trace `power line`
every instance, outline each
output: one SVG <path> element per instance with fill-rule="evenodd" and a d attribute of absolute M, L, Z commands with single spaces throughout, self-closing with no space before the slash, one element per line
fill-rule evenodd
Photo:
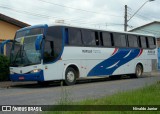
<path fill-rule="evenodd" d="M 92 13 L 104 15 L 118 17 L 122 17 L 120 18 L 124 17 L 119 15 L 114 15 L 103 13 L 101 13 L 93 11 L 86 10 L 77 8 L 75 8 L 63 5 L 51 2 L 49 2 L 42 0 L 37 0 L 39 1 L 50 4 L 55 5 L 60 7 L 67 8 L 75 10 L 79 10 L 80 11 Z"/>
<path fill-rule="evenodd" d="M 39 14 L 31 12 L 28 12 L 23 10 L 19 10 L 11 8 L 5 6 L 1 6 L 0 4 L 0 8 L 6 9 L 12 11 L 23 14 L 25 14 L 37 17 L 46 18 L 52 18 L 54 18 L 49 16 L 45 15 Z M 83 21 L 79 20 L 73 22 L 72 20 L 66 19 L 68 21 L 72 21 L 72 23 L 84 24 L 96 25 L 100 24 L 104 24 L 106 27 L 106 23 L 95 23 L 87 22 Z M 107 26 L 113 26 L 118 25 L 122 25 L 124 24 L 120 24 L 116 23 L 118 24 L 114 23 L 107 23 Z M 54 17 L 55 18 L 56 18 L 58 17 Z M 81 21 L 81 23 L 79 22 Z"/>
<path fill-rule="evenodd" d="M 138 16 L 143 17 L 143 19 L 147 20 L 145 19 L 152 20 L 150 18 L 139 13 L 136 13 L 138 14 L 134 16 Z M 130 10 L 127 11 L 130 12 L 132 14 L 136 11 L 131 9 L 133 8 L 128 7 Z"/>

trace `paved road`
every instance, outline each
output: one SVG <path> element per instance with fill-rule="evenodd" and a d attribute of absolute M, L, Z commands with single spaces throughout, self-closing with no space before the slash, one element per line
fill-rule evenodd
<path fill-rule="evenodd" d="M 160 82 L 160 73 L 156 75 L 148 76 L 144 75 L 142 78 L 136 79 L 132 79 L 112 80 L 108 80 L 110 79 L 102 80 L 97 82 L 91 81 L 93 82 L 77 82 L 79 83 L 73 86 L 64 86 L 62 87 L 58 85 L 60 84 L 55 85 L 51 85 L 47 87 L 41 87 L 34 83 L 30 84 L 16 85 L 12 84 L 12 86 L 8 88 L 1 87 L 0 90 L 0 105 L 49 105 L 56 104 L 63 98 L 67 97 L 67 99 L 76 101 L 85 99 L 90 98 L 96 98 L 104 96 L 113 94 L 119 91 L 125 91 L 134 89 L 149 85 L 155 83 L 159 80 Z"/>

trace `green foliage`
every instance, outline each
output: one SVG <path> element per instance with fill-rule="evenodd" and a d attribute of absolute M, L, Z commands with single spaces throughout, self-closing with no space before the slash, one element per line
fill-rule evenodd
<path fill-rule="evenodd" d="M 9 60 L 6 56 L 2 55 L 0 55 L 0 81 L 10 80 L 9 79 Z"/>
<path fill-rule="evenodd" d="M 120 92 L 110 96 L 102 97 L 104 98 L 94 99 L 90 99 L 79 102 L 75 102 L 74 104 L 75 106 L 78 105 L 109 105 L 107 106 L 112 105 L 131 105 L 155 105 L 159 106 L 160 104 L 159 100 L 160 98 L 160 81 L 157 82 L 157 83 L 150 86 L 148 86 L 135 90 L 133 90 L 125 92 Z M 136 114 L 159 114 L 159 111 L 54 111 L 52 112 L 47 112 L 43 114 Z M 72 106 L 71 107 L 72 109 Z"/>

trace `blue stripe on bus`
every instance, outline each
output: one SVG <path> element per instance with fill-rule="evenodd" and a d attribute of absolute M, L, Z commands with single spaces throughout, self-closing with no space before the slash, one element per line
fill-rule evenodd
<path fill-rule="evenodd" d="M 41 72 L 34 73 L 22 74 L 10 74 L 10 80 L 13 81 L 44 81 L 44 79 L 43 70 L 39 71 Z M 22 78 L 24 79 L 21 79 Z"/>
<path fill-rule="evenodd" d="M 100 75 L 98 76 L 103 75 L 112 75 L 116 69 L 132 60 L 140 55 L 142 51 L 141 49 L 117 49 L 119 50 L 115 53 L 109 58 L 98 64 L 92 69 L 90 71 L 87 76 L 96 76 Z"/>

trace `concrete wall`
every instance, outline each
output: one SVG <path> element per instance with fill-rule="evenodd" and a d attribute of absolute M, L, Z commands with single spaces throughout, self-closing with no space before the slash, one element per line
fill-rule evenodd
<path fill-rule="evenodd" d="M 3 41 L 1 40 L 13 39 L 17 30 L 21 28 L 14 25 L 0 20 L 0 40 Z"/>

